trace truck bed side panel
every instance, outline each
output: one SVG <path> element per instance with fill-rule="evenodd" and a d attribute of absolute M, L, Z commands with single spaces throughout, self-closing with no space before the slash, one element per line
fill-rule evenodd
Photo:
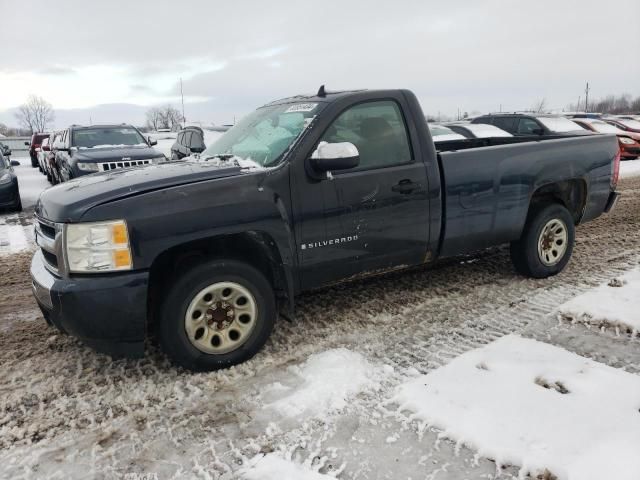
<path fill-rule="evenodd" d="M 580 137 L 505 145 L 440 153 L 440 160 L 445 186 L 445 211 L 444 232 L 440 255 L 449 256 L 465 253 L 518 239 L 524 227 L 531 198 L 536 190 L 547 184 L 573 179 L 582 180 L 587 188 L 587 199 L 582 220 L 590 220 L 602 213 L 610 190 L 611 166 L 618 147 L 614 136 L 595 135 L 588 137 Z"/>

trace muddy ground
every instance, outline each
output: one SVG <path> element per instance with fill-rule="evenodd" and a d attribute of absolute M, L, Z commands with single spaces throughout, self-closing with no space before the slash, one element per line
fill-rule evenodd
<path fill-rule="evenodd" d="M 556 277 L 544 280 L 525 279 L 513 272 L 506 247 L 492 249 L 476 256 L 446 261 L 432 269 L 420 268 L 308 294 L 297 300 L 298 316 L 296 323 L 280 322 L 266 348 L 251 361 L 226 371 L 193 375 L 171 366 L 152 345 L 144 359 L 114 361 L 47 327 L 31 297 L 28 273 L 30 252 L 0 256 L 2 291 L 0 298 L 0 478 L 123 478 L 132 474 L 151 474 L 158 478 L 234 478 L 239 468 L 258 452 L 279 451 L 297 461 L 319 466 L 320 472 L 337 474 L 341 479 L 372 478 L 517 478 L 517 468 L 498 468 L 489 460 L 475 457 L 474 452 L 439 439 L 437 433 L 404 418 L 386 403 L 396 385 L 414 371 L 427 372 L 465 351 L 512 332 L 546 341 L 629 372 L 640 373 L 640 340 L 608 330 L 599 331 L 559 321 L 553 310 L 562 302 L 637 265 L 640 258 L 640 176 L 621 181 L 622 198 L 614 212 L 578 228 L 576 249 L 567 270 Z M 296 382 L 287 367 L 302 363 L 310 354 L 342 346 L 361 354 L 374 363 L 387 366 L 388 373 L 377 390 L 361 392 L 343 411 L 283 419 L 265 409 L 264 393 L 274 385 Z"/>

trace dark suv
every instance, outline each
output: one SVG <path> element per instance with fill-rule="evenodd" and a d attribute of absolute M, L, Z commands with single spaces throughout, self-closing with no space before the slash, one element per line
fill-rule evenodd
<path fill-rule="evenodd" d="M 143 136 L 135 127 L 125 124 L 119 125 L 106 125 L 84 126 L 74 125 L 64 130 L 54 143 L 53 148 L 56 152 L 55 161 L 62 182 L 87 174 L 162 162 L 167 159 L 164 155 L 151 147 L 158 142 Z"/>
<path fill-rule="evenodd" d="M 31 142 L 25 142 L 25 145 L 29 147 L 28 149 L 31 161 L 31 165 L 34 169 L 39 166 L 37 153 L 37 149 L 41 147 L 42 142 L 45 138 L 49 138 L 50 134 L 48 133 L 34 133 L 31 138 Z"/>
<path fill-rule="evenodd" d="M 193 153 L 201 153 L 205 150 L 204 135 L 203 130 L 199 127 L 186 127 L 178 133 L 176 141 L 171 148 L 171 160 L 178 160 L 189 156 Z"/>
<path fill-rule="evenodd" d="M 484 115 L 474 118 L 471 123 L 491 124 L 508 132 L 515 136 L 532 136 L 536 135 L 543 136 L 584 135 L 590 135 L 591 133 L 583 129 L 578 125 L 567 118 L 555 115 L 530 113 L 531 114 L 517 113 L 499 113 Z"/>

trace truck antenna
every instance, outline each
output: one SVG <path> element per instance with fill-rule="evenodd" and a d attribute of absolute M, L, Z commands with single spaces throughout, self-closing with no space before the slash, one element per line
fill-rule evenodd
<path fill-rule="evenodd" d="M 322 98 L 326 97 L 325 85 L 321 85 L 317 93 L 317 96 Z"/>

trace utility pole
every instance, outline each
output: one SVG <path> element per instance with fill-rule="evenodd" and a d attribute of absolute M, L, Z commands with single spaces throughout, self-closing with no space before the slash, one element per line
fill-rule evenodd
<path fill-rule="evenodd" d="M 186 126 L 186 122 L 184 110 L 184 105 L 183 86 L 182 79 L 180 76 L 180 90 L 181 94 L 182 112 L 182 126 L 184 127 Z"/>
<path fill-rule="evenodd" d="M 589 87 L 589 83 L 587 81 L 585 91 L 585 112 L 588 113 L 588 97 L 590 89 Z"/>
<path fill-rule="evenodd" d="M 576 107 L 576 111 L 579 111 L 580 110 L 579 106 L 580 108 L 581 95 L 580 97 L 579 95 L 578 100 Z"/>
<path fill-rule="evenodd" d="M 499 107 L 499 111 L 501 114 L 502 110 L 502 104 L 500 104 Z"/>

